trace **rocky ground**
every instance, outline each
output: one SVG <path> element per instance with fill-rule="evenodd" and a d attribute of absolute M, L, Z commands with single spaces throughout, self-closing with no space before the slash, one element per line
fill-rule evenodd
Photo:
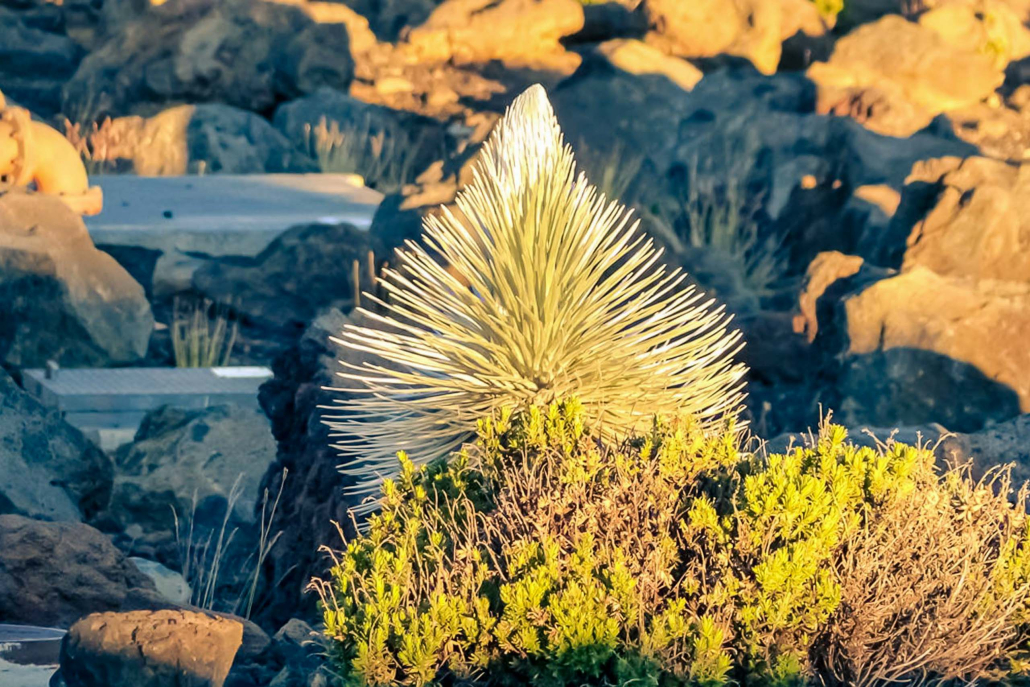
<path fill-rule="evenodd" d="M 338 355 L 327 338 L 344 326 L 354 299 L 353 261 L 381 263 L 405 240 L 418 237 L 423 216 L 453 202 L 479 146 L 506 105 L 528 84 L 543 83 L 588 176 L 635 208 L 644 225 L 696 282 L 727 304 L 746 336 L 751 428 L 777 447 L 829 413 L 849 428 L 937 441 L 942 461 L 972 461 L 976 471 L 1015 461 L 1017 478 L 1030 473 L 1030 0 L 846 0 L 839 15 L 822 14 L 810 0 L 346 0 L 340 3 L 297 0 L 0 0 L 0 92 L 70 135 L 94 171 L 149 175 L 353 171 L 386 195 L 369 233 L 347 225 L 291 226 L 256 258 L 200 256 L 188 292 L 233 305 L 241 328 L 234 364 L 271 364 L 276 374 L 261 392 L 262 414 L 232 407 L 157 411 L 146 419 L 133 443 L 108 456 L 19 387 L 21 370 L 54 361 L 63 366 L 172 365 L 168 328 L 174 295 L 144 290 L 158 257 L 152 251 L 96 248 L 80 219 L 54 200 L 12 191 L 0 195 L 0 623 L 48 625 L 73 628 L 61 657 L 67 686 L 170 684 L 158 669 L 110 664 L 103 642 L 142 641 L 164 658 L 204 645 L 207 684 L 294 686 L 326 684 L 310 638 L 314 599 L 302 591 L 326 561 L 318 545 L 337 545 L 348 507 L 319 415 Z M 201 607 L 227 614 L 220 619 L 193 613 Z M 362 269 L 358 287 L 371 289 L 372 277 Z"/>

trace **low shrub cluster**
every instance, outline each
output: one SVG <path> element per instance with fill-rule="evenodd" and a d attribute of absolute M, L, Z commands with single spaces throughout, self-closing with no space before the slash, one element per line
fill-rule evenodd
<path fill-rule="evenodd" d="M 477 441 L 448 460 L 417 467 L 401 455 L 401 475 L 383 485 L 382 508 L 336 558 L 330 579 L 317 582 L 334 662 L 345 684 L 624 685 L 874 685 L 1003 680 L 1022 673 L 1030 582 L 1030 531 L 1023 490 L 1014 495 L 1004 470 L 976 483 L 962 470 L 937 471 L 931 450 L 892 443 L 865 449 L 849 444 L 844 429 L 828 425 L 809 443 L 778 456 L 745 451 L 743 435 L 730 424 L 718 430 L 687 420 L 656 421 L 650 433 L 611 445 L 572 400 L 517 414 L 505 413 L 480 421 Z"/>

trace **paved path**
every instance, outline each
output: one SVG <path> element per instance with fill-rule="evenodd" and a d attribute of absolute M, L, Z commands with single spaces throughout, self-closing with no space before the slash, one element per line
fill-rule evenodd
<path fill-rule="evenodd" d="M 63 630 L 16 625 L 0 624 L 0 686 L 5 687 L 47 687 L 50 678 L 57 669 L 60 641 L 64 634 Z"/>
<path fill-rule="evenodd" d="M 167 177 L 142 177 L 130 175 L 100 175 L 91 177 L 91 183 L 103 188 L 105 209 L 97 216 L 84 218 L 95 244 L 142 247 L 164 252 L 201 253 L 209 255 L 255 255 L 289 227 L 300 224 L 349 222 L 360 228 L 368 228 L 383 195 L 355 183 L 349 174 L 274 174 L 270 175 L 222 175 Z"/>

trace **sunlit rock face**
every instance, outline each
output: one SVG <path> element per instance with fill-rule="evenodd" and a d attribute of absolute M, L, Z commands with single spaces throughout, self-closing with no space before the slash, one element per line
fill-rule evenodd
<path fill-rule="evenodd" d="M 929 124 L 936 115 L 974 105 L 989 96 L 1004 80 L 1003 68 L 983 51 L 970 51 L 949 42 L 933 29 L 913 23 L 895 15 L 861 27 L 839 41 L 828 61 L 815 63 L 806 73 L 818 87 L 818 107 L 821 112 L 854 115 L 872 130 L 882 134 L 904 137 L 915 133 Z"/>
<path fill-rule="evenodd" d="M 425 22 L 412 30 L 402 46 L 423 61 L 432 62 L 486 63 L 496 59 L 514 67 L 523 67 L 570 72 L 578 63 L 577 56 L 566 51 L 559 42 L 561 38 L 572 35 L 584 27 L 583 5 L 575 0 L 446 0 L 435 9 Z"/>

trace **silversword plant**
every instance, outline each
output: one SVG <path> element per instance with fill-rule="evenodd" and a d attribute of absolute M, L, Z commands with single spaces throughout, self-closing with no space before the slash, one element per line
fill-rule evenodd
<path fill-rule="evenodd" d="M 592 423 L 610 440 L 647 428 L 656 416 L 690 415 L 702 422 L 720 422 L 741 407 L 743 366 L 732 361 L 740 342 L 739 332 L 728 330 L 729 316 L 686 282 L 686 274 L 663 266 L 661 253 L 619 202 L 602 196 L 577 169 L 571 148 L 567 146 L 542 86 L 532 86 L 514 102 L 481 151 L 472 182 L 457 196 L 456 209 L 425 220 L 424 246 L 411 241 L 398 254 L 397 268 L 384 271 L 380 285 L 386 295 L 376 312 L 361 313 L 370 326 L 349 325 L 336 342 L 366 358 L 361 364 L 343 363 L 342 377 L 358 388 L 342 390 L 337 412 L 326 418 L 345 460 L 340 469 L 356 478 L 355 494 L 375 495 L 383 478 L 396 474 L 400 450 L 418 465 L 448 455 L 475 436 L 477 422 L 502 408 L 528 408 L 575 396 Z"/>

